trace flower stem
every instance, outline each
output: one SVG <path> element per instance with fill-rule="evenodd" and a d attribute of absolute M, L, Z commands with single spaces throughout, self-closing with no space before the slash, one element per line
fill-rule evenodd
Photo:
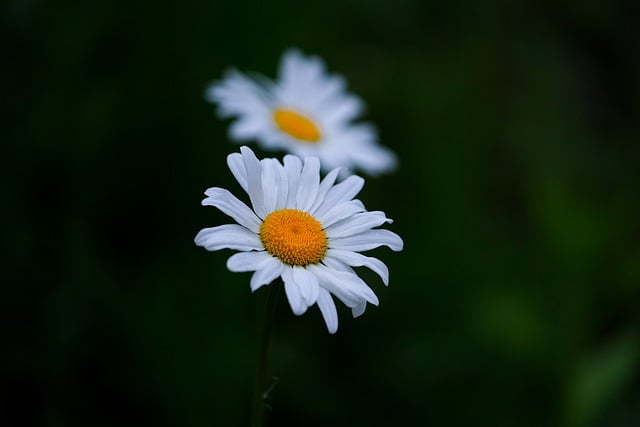
<path fill-rule="evenodd" d="M 265 411 L 268 406 L 267 401 L 270 392 L 274 385 L 269 383 L 271 382 L 270 363 L 270 353 L 271 343 L 274 327 L 274 320 L 277 302 L 278 291 L 274 283 L 264 288 L 263 292 L 258 292 L 257 311 L 256 321 L 257 323 L 257 338 L 259 341 L 258 345 L 256 370 L 252 404 L 251 427 L 263 427 L 265 424 Z"/>

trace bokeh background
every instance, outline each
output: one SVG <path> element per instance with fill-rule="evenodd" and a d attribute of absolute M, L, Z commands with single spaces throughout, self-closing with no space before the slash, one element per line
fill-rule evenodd
<path fill-rule="evenodd" d="M 150 2 L 6 0 L 1 5 L 2 80 L 2 243 L 4 247 L 1 307 L 0 426 L 247 426 L 256 352 L 256 303 L 261 296 L 249 293 L 249 274 L 230 274 L 224 264 L 231 251 L 207 252 L 192 243 L 198 229 L 228 222 L 218 210 L 199 206 L 205 189 L 213 185 L 241 191 L 226 168 L 225 156 L 238 148 L 227 138 L 227 125 L 203 99 L 203 89 L 231 66 L 275 76 L 279 55 L 291 45 L 324 58 L 330 71 L 342 74 L 369 106 L 363 119 L 377 124 L 382 143 L 398 153 L 402 167 L 395 174 L 368 180 L 361 196 L 370 210 L 383 210 L 396 221 L 390 228 L 405 237 L 405 251 L 373 250 L 391 268 L 391 285 L 386 289 L 375 275 L 362 271 L 382 302 L 355 321 L 341 305 L 339 333 L 330 336 L 316 307 L 296 318 L 281 298 L 272 354 L 274 374 L 281 378 L 272 397 L 271 426 L 640 426 L 640 137 L 640 38 L 637 1 L 399 1 Z"/>

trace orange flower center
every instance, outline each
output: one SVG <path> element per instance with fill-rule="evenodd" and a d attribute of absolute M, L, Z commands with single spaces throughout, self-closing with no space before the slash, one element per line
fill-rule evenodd
<path fill-rule="evenodd" d="M 288 109 L 276 109 L 273 114 L 273 119 L 280 130 L 296 139 L 309 143 L 317 143 L 321 137 L 321 132 L 315 123 L 309 118 L 295 111 Z"/>
<path fill-rule="evenodd" d="M 272 255 L 278 258 L 284 263 L 289 265 L 302 266 L 319 263 L 324 257 L 327 249 L 327 238 L 320 222 L 311 215 L 306 212 L 293 209 L 282 209 L 271 213 L 264 220 L 260 229 L 260 240 L 267 251 Z"/>

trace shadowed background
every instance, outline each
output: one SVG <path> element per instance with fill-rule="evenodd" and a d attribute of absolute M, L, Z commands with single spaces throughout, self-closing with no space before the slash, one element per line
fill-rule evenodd
<path fill-rule="evenodd" d="M 203 89 L 229 67 L 275 76 L 278 57 L 290 45 L 324 58 L 330 71 L 342 74 L 368 107 L 364 119 L 377 125 L 382 143 L 399 153 L 398 173 L 368 180 L 360 196 L 369 210 L 383 210 L 396 222 L 388 227 L 405 238 L 404 252 L 374 251 L 391 269 L 388 289 L 369 271 L 361 272 L 381 300 L 357 320 L 339 303 L 339 333 L 330 336 L 316 307 L 298 319 L 281 298 L 273 351 L 273 372 L 281 379 L 273 395 L 271 421 L 274 426 L 404 425 L 455 426 L 640 426 L 640 203 L 637 198 L 640 181 L 640 33 L 636 31 L 638 7 L 634 2 L 425 2 L 417 1 L 238 2 L 146 2 L 9 0 L 1 4 L 3 131 L 3 295 L 1 299 L 0 424 L 8 426 L 247 426 L 255 355 L 255 305 L 260 296 L 249 293 L 249 274 L 230 274 L 224 264 L 233 251 L 206 252 L 192 243 L 197 230 L 231 221 L 214 208 L 199 206 L 205 189 L 217 185 L 242 194 L 226 166 L 225 155 L 239 148 L 227 138 L 227 125 L 203 99 Z"/>

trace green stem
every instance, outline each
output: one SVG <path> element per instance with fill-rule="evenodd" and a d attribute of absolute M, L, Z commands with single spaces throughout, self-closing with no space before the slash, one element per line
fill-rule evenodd
<path fill-rule="evenodd" d="M 267 393 L 271 376 L 270 369 L 270 351 L 271 343 L 274 327 L 274 319 L 275 315 L 278 291 L 276 284 L 272 283 L 261 292 L 258 292 L 257 313 L 256 319 L 257 325 L 257 338 L 259 342 L 258 346 L 256 372 L 252 402 L 252 408 L 251 427 L 263 427 L 265 424 L 265 414 Z"/>

